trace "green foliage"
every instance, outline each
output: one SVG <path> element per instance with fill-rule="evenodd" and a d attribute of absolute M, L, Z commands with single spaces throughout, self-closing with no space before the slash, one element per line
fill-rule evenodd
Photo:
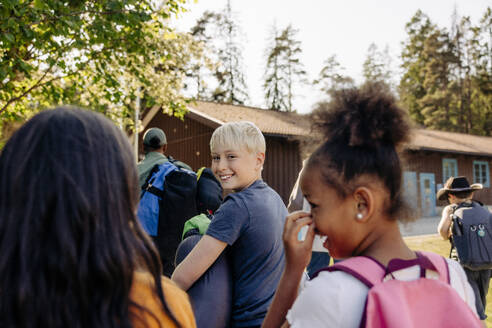
<path fill-rule="evenodd" d="M 459 18 L 455 11 L 451 31 L 437 27 L 426 15 L 419 10 L 405 27 L 409 38 L 404 42 L 402 58 L 404 72 L 399 87 L 401 101 L 407 107 L 412 118 L 418 123 L 429 128 L 482 135 L 492 135 L 492 10 L 488 8 L 479 24 L 474 26 L 468 17 Z"/>
<path fill-rule="evenodd" d="M 326 59 L 317 79 L 313 81 L 313 85 L 318 86 L 323 93 L 329 97 L 334 91 L 339 90 L 345 88 L 353 87 L 355 84 L 354 80 L 350 77 L 343 74 L 344 69 L 338 61 L 335 54 Z"/>
<path fill-rule="evenodd" d="M 304 79 L 306 73 L 300 60 L 300 54 L 302 53 L 301 44 L 296 38 L 297 31 L 290 24 L 286 28 L 278 32 L 275 26 L 272 28 L 271 39 L 266 52 L 266 66 L 264 76 L 265 80 L 263 85 L 267 107 L 273 110 L 294 111 L 292 103 L 294 95 L 293 88 L 300 83 L 304 83 Z"/>
<path fill-rule="evenodd" d="M 181 11 L 181 7 L 185 0 L 156 1 L 152 0 L 106 0 L 88 1 L 66 0 L 38 0 L 30 1 L 3 1 L 0 7 L 0 113 L 2 119 L 14 119 L 28 116 L 47 107 L 66 103 L 84 106 L 104 113 L 125 126 L 132 116 L 135 100 L 139 97 L 144 100 L 144 105 L 162 104 L 164 109 L 171 112 L 170 105 L 185 102 L 179 92 L 189 60 L 194 56 L 200 56 L 199 48 L 189 36 L 177 34 L 166 26 L 167 19 Z"/>

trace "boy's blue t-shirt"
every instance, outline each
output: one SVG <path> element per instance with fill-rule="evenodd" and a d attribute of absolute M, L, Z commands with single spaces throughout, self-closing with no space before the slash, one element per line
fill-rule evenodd
<path fill-rule="evenodd" d="M 262 180 L 257 180 L 249 187 L 239 192 L 228 195 L 214 215 L 206 234 L 228 244 L 227 252 L 231 262 L 234 286 L 231 327 L 240 327 L 261 325 L 275 292 L 283 270 L 285 261 L 282 239 L 283 226 L 288 212 L 280 196 Z"/>

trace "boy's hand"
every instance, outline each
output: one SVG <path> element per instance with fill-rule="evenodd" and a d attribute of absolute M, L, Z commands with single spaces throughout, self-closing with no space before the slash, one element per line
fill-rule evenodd
<path fill-rule="evenodd" d="M 305 212 L 297 211 L 287 216 L 283 233 L 283 239 L 286 256 L 286 268 L 297 270 L 303 270 L 310 263 L 313 242 L 315 234 L 314 229 L 314 224 L 310 214 Z M 307 225 L 309 226 L 304 240 L 302 241 L 298 240 L 299 233 L 302 227 Z"/>
<path fill-rule="evenodd" d="M 453 213 L 454 207 L 450 205 L 449 205 L 445 207 L 443 211 L 443 216 L 446 216 L 450 221 L 451 219 L 451 214 Z"/>

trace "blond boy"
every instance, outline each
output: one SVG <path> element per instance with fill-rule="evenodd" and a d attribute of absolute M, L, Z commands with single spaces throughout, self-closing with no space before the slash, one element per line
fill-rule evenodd
<path fill-rule="evenodd" d="M 223 251 L 227 251 L 231 262 L 234 285 L 232 312 L 230 327 L 260 327 L 274 294 L 284 266 L 284 252 L 281 237 L 287 210 L 280 196 L 260 178 L 265 158 L 265 140 L 260 130 L 252 122 L 232 122 L 215 129 L 210 142 L 212 159 L 212 170 L 226 190 L 232 190 L 215 214 L 205 235 L 190 253 L 176 269 L 172 278 L 180 287 L 186 290 L 205 273 Z"/>

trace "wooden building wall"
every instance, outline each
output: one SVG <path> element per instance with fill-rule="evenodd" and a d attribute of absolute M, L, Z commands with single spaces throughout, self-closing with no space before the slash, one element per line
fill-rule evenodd
<path fill-rule="evenodd" d="M 273 189 L 277 191 L 284 201 L 285 204 L 288 205 L 288 199 L 302 166 L 299 149 L 299 143 L 296 141 L 287 140 L 287 138 L 281 137 L 266 136 L 266 156 L 263 174 L 264 179 Z"/>
<path fill-rule="evenodd" d="M 156 127 L 161 128 L 166 134 L 168 145 L 167 155 L 171 156 L 190 165 L 195 171 L 199 168 L 205 166 L 210 167 L 211 161 L 209 142 L 214 129 L 194 120 L 185 117 L 184 122 L 178 118 L 159 113 L 151 120 L 147 128 Z M 287 205 L 289 195 L 302 165 L 299 153 L 299 143 L 293 140 L 291 141 L 284 137 L 265 135 L 267 148 L 265 163 L 262 177 L 273 189 L 277 191 Z M 140 157 L 143 158 L 143 142 L 142 144 L 143 132 L 139 136 L 139 143 Z"/>
<path fill-rule="evenodd" d="M 443 166 L 442 161 L 444 158 L 449 159 L 456 159 L 457 163 L 458 176 L 465 176 L 472 185 L 473 181 L 473 161 L 487 161 L 489 164 L 489 177 L 492 177 L 490 170 L 492 167 L 492 158 L 483 156 L 475 156 L 463 154 L 446 153 L 425 151 L 409 151 L 404 154 L 404 171 L 414 171 L 418 173 L 434 173 L 435 177 L 436 190 L 438 185 L 443 185 L 445 181 L 443 181 Z M 492 188 L 485 188 L 476 192 L 474 198 L 482 202 L 487 205 L 492 205 Z M 441 206 L 445 205 L 445 202 L 437 201 L 437 205 Z"/>

